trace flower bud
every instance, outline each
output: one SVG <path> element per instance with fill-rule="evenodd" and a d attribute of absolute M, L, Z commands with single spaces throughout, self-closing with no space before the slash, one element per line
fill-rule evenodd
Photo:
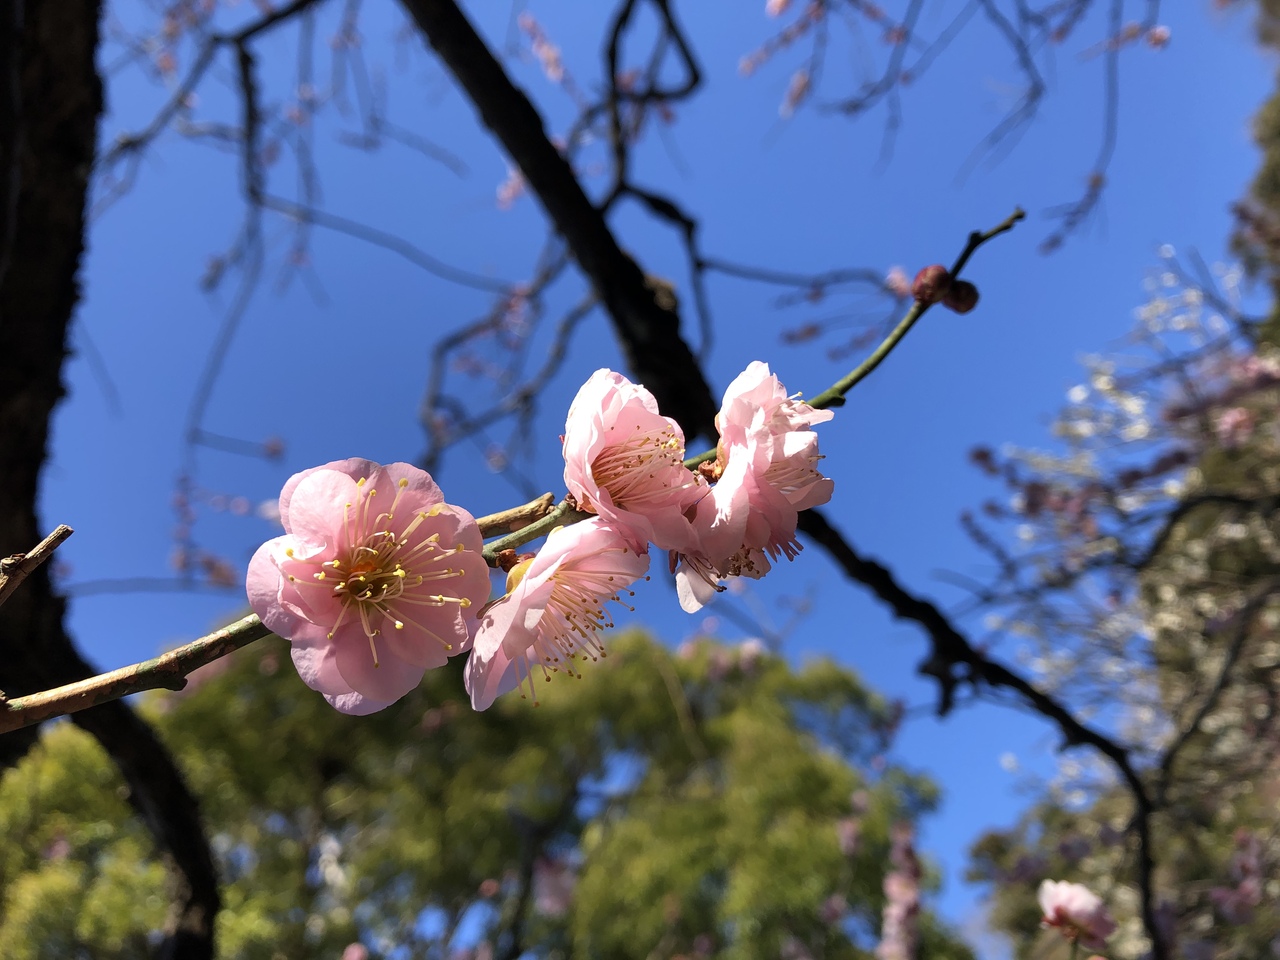
<path fill-rule="evenodd" d="M 932 304 L 941 301 L 947 293 L 951 286 L 951 277 L 946 268 L 938 264 L 934 264 L 921 269 L 916 276 L 912 286 L 912 294 L 915 300 L 927 304 Z"/>
<path fill-rule="evenodd" d="M 960 280 L 953 283 L 943 299 L 944 306 L 960 314 L 968 313 L 976 307 L 979 299 L 979 294 L 975 285 L 967 281 Z"/>

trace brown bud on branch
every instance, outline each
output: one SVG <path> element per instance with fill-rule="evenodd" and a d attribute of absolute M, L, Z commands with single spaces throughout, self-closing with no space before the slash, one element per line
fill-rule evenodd
<path fill-rule="evenodd" d="M 979 294 L 975 285 L 965 280 L 958 280 L 953 283 L 943 299 L 944 306 L 960 314 L 966 314 L 975 308 L 979 299 Z"/>
<path fill-rule="evenodd" d="M 927 304 L 932 304 L 942 301 L 951 287 L 952 281 L 951 275 L 943 265 L 935 264 L 921 269 L 916 276 L 912 286 L 912 294 L 915 300 Z"/>

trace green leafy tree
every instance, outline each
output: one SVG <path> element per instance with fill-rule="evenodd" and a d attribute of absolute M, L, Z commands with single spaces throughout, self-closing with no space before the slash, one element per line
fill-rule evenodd
<path fill-rule="evenodd" d="M 339 714 L 292 676 L 286 644 L 267 640 L 211 667 L 184 695 L 150 701 L 146 708 L 199 795 L 218 858 L 226 905 L 218 920 L 219 953 L 226 958 L 336 958 L 355 942 L 377 957 L 518 956 L 599 957 L 865 957 L 877 942 L 892 827 L 931 810 L 936 794 L 929 782 L 883 762 L 895 713 L 845 669 L 820 660 L 797 670 L 753 644 L 733 648 L 703 639 L 675 655 L 637 633 L 618 638 L 587 682 L 558 681 L 538 708 L 512 694 L 482 714 L 461 700 L 456 666 L 430 672 L 422 688 L 388 710 L 360 719 Z M 149 858 L 148 837 L 128 815 L 120 780 L 95 741 L 70 724 L 58 724 L 0 784 L 1 941 L 5 958 L 141 957 L 165 918 L 164 871 Z M 970 953 L 928 915 L 921 918 L 922 956 L 961 959 Z"/>

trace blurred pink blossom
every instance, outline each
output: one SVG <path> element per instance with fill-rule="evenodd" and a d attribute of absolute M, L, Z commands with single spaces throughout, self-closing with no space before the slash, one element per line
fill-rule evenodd
<path fill-rule="evenodd" d="M 1039 888 L 1038 899 L 1043 913 L 1042 926 L 1058 928 L 1068 940 L 1093 949 L 1103 949 L 1106 939 L 1116 930 L 1116 924 L 1099 897 L 1083 885 L 1064 881 L 1044 880 Z"/>
<path fill-rule="evenodd" d="M 518 21 L 520 27 L 530 38 L 533 53 L 541 63 L 544 73 L 551 82 L 558 83 L 564 79 L 565 73 L 560 49 L 552 43 L 532 14 L 526 11 L 520 14 Z"/>
<path fill-rule="evenodd" d="M 904 298 L 912 296 L 911 281 L 904 269 L 900 266 L 893 266 L 886 275 L 884 283 L 886 289 L 897 297 Z"/>
<path fill-rule="evenodd" d="M 751 673 L 769 651 L 763 641 L 758 638 L 750 638 L 742 643 L 739 647 L 738 652 L 739 657 L 738 661 L 739 669 L 746 673 Z"/>
<path fill-rule="evenodd" d="M 286 534 L 262 544 L 250 562 L 246 584 L 250 604 L 268 628 L 291 641 L 292 660 L 304 682 L 344 713 L 365 714 L 384 708 L 416 687 L 425 671 L 468 649 L 469 609 L 488 598 L 489 584 L 480 531 L 469 512 L 447 503 L 429 474 L 405 462 L 383 466 L 364 459 L 347 459 L 304 471 L 291 477 L 280 494 L 279 511 Z"/>
<path fill-rule="evenodd" d="M 850 817 L 839 820 L 836 824 L 837 841 L 841 854 L 847 857 L 853 856 L 859 848 L 861 835 L 861 825 L 858 819 Z"/>
<path fill-rule="evenodd" d="M 574 889 L 576 884 L 576 875 L 572 867 L 562 859 L 539 858 L 533 865 L 533 887 L 534 905 L 537 912 L 548 917 L 563 917 L 572 905 Z"/>
<path fill-rule="evenodd" d="M 596 633 L 613 625 L 602 601 L 622 602 L 618 593 L 647 572 L 649 560 L 647 552 L 637 552 L 623 536 L 603 521 L 593 518 L 552 532 L 536 556 L 517 565 L 508 575 L 508 594 L 488 606 L 482 614 L 464 676 L 474 709 L 486 710 L 499 695 L 527 684 L 531 698 L 537 703 L 533 669 L 537 668 L 546 679 L 562 670 L 576 676 L 571 662 L 578 658 L 595 660 L 606 655 Z"/>
<path fill-rule="evenodd" d="M 1229 869 L 1234 886 L 1228 887 L 1216 887 L 1210 890 L 1209 896 L 1223 919 L 1230 924 L 1244 924 L 1251 920 L 1255 910 L 1262 902 L 1263 889 L 1262 884 L 1262 842 L 1258 836 L 1246 830 L 1238 830 L 1235 836 L 1236 848 L 1230 860 Z"/>
<path fill-rule="evenodd" d="M 766 5 L 766 14 L 771 17 L 777 17 L 785 13 L 791 4 L 791 0 L 767 0 Z"/>
<path fill-rule="evenodd" d="M 802 69 L 796 71 L 792 76 L 782 103 L 779 108 L 779 114 L 784 118 L 788 118 L 793 115 L 796 109 L 809 93 L 811 88 L 811 76 L 807 70 Z"/>
<path fill-rule="evenodd" d="M 520 170 L 512 165 L 508 170 L 507 177 L 498 187 L 496 193 L 496 200 L 498 208 L 502 210 L 511 209 L 515 202 L 525 193 L 526 187 L 525 180 Z"/>
<path fill-rule="evenodd" d="M 914 848 L 914 831 L 909 823 L 898 823 L 892 828 L 890 858 L 893 868 L 884 876 L 883 887 L 886 901 L 883 909 L 881 939 L 875 951 L 878 960 L 916 960 L 919 944 L 918 917 L 920 910 L 920 884 L 922 869 Z"/>
<path fill-rule="evenodd" d="M 1253 431 L 1255 420 L 1254 414 L 1249 409 L 1242 407 L 1232 407 L 1219 414 L 1214 425 L 1215 434 L 1221 443 L 1228 448 L 1238 447 L 1249 439 Z"/>

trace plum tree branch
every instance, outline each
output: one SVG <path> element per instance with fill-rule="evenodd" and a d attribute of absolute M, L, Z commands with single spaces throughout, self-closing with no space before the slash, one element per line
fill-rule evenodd
<path fill-rule="evenodd" d="M 192 671 L 272 634 L 256 615 L 250 615 L 214 632 L 149 660 L 24 696 L 9 698 L 0 693 L 0 735 L 57 717 L 71 714 L 134 694 L 155 689 L 183 690 Z M 507 535 L 486 551 L 487 557 L 511 541 L 525 542 L 546 533 L 569 510 L 566 502 L 553 511 L 554 496 L 548 493 L 525 504 L 479 518 L 477 522 L 483 536 Z M 70 527 L 60 526 L 40 547 L 51 541 L 60 542 L 72 533 Z M 53 547 L 45 547 L 45 557 Z"/>
<path fill-rule="evenodd" d="M 549 140 L 541 116 L 525 94 L 517 88 L 459 7 L 450 0 L 402 0 L 403 6 L 517 166 L 598 295 L 614 325 L 631 369 L 655 396 L 661 408 L 675 411 L 687 434 L 713 437 L 715 405 L 709 385 L 688 345 L 680 335 L 678 314 L 659 303 L 636 262 L 623 251 L 598 209 L 587 196 L 566 159 Z"/>
<path fill-rule="evenodd" d="M 30 573 L 52 556 L 54 550 L 74 532 L 72 528 L 64 524 L 60 525 L 31 550 L 24 554 L 17 554 L 0 560 L 0 604 L 4 603 Z"/>
<path fill-rule="evenodd" d="M 931 643 L 931 651 L 918 668 L 918 673 L 935 678 L 939 686 L 938 716 L 946 716 L 954 707 L 957 688 L 964 682 L 976 689 L 981 685 L 1013 692 L 1025 705 L 1054 724 L 1063 736 L 1064 747 L 1091 746 L 1112 762 L 1134 800 L 1132 827 L 1137 838 L 1138 880 L 1144 925 L 1152 943 L 1152 960 L 1169 960 L 1169 948 L 1156 922 L 1155 861 L 1151 835 L 1151 819 L 1157 806 L 1135 766 L 1129 750 L 1101 732 L 1083 723 L 1063 704 L 1004 665 L 979 652 L 936 605 L 904 589 L 887 567 L 858 553 L 840 531 L 836 530 L 816 508 L 800 513 L 799 529 L 825 548 L 850 578 L 866 586 L 900 619 L 912 620 L 924 629 Z"/>

